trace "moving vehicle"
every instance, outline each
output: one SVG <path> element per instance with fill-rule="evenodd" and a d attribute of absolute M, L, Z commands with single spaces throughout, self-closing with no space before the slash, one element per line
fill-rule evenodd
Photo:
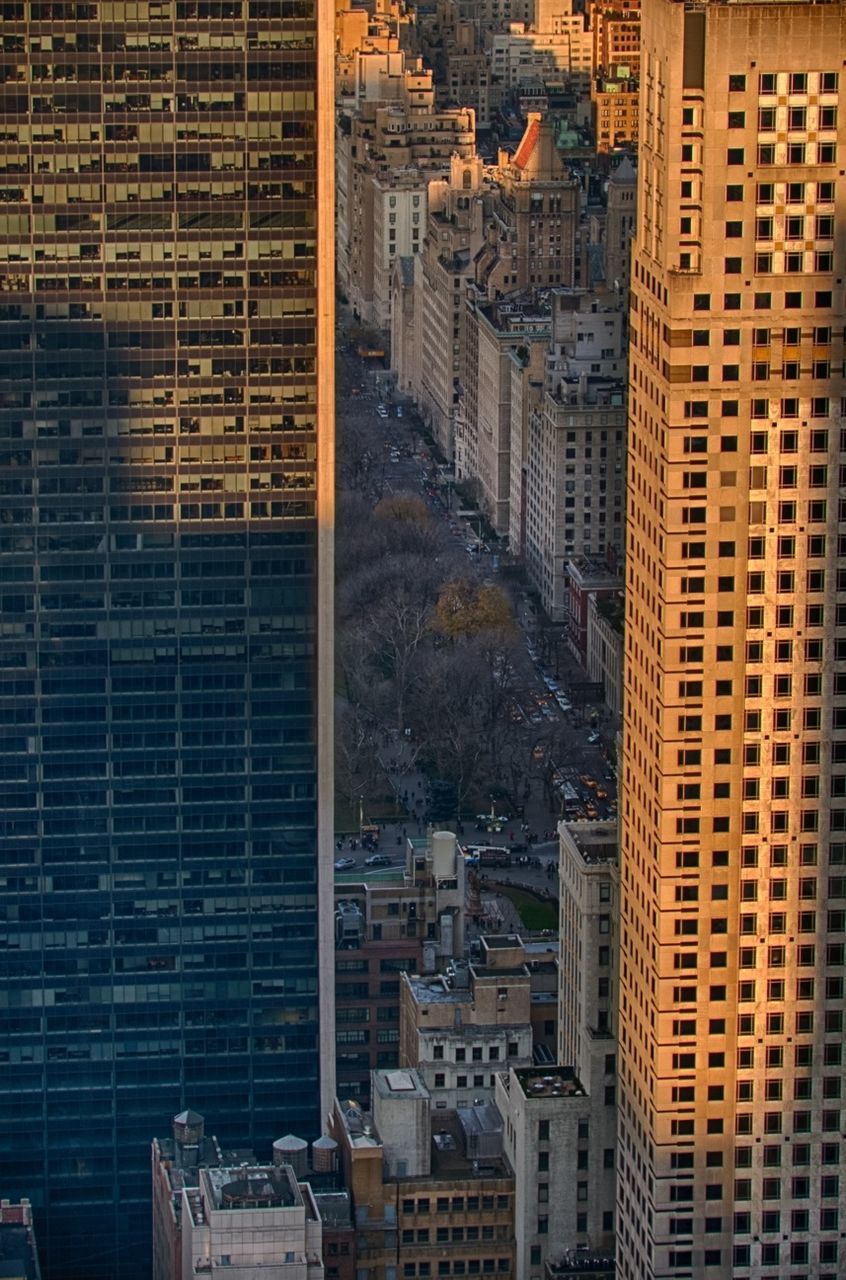
<path fill-rule="evenodd" d="M 336 860 L 334 866 L 336 871 L 344 871 L 354 869 L 356 866 L 356 862 L 354 858 L 350 857 L 343 857 Z"/>
<path fill-rule="evenodd" d="M 378 404 L 376 412 L 379 417 L 385 419 L 388 417 L 388 410 L 384 404 Z"/>
<path fill-rule="evenodd" d="M 373 853 L 364 860 L 364 865 L 368 867 L 382 867 L 391 865 L 391 859 L 387 854 L 381 853 Z"/>

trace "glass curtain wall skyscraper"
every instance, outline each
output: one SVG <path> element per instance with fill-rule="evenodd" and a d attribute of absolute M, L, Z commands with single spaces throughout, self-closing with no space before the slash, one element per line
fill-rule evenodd
<path fill-rule="evenodd" d="M 846 214 L 846 4 L 695 2 L 644 0 L 642 19 L 638 224 L 631 283 L 624 768 L 622 793 L 618 1213 L 618 1273 L 622 1279 L 832 1280 L 846 1274 L 843 1232 L 846 1203 L 844 1036 L 846 937 L 846 412 L 844 379 L 844 218 Z"/>
<path fill-rule="evenodd" d="M 32 1199 L 47 1277 L 121 1277 L 149 1275 L 149 1139 L 185 1104 L 200 1110 L 221 1139 L 265 1145 L 290 1129 L 313 1137 L 332 1094 L 331 857 L 331 690 L 333 442 L 332 12 L 325 0 L 4 0 L 0 5 L 0 760 L 0 1189 Z"/>

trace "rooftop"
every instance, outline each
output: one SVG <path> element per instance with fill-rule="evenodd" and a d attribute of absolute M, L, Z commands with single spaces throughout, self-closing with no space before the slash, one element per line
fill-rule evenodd
<path fill-rule="evenodd" d="M 558 828 L 567 835 L 587 865 L 603 863 L 617 864 L 619 847 L 618 838 L 618 827 L 615 819 L 578 822 L 561 822 Z"/>
<path fill-rule="evenodd" d="M 204 1170 L 204 1179 L 211 1196 L 213 1209 L 224 1211 L 273 1208 L 290 1208 L 303 1202 L 289 1166 L 255 1166 L 243 1165 L 239 1167 L 228 1167 Z"/>
<path fill-rule="evenodd" d="M 558 1066 L 553 1068 L 545 1067 L 517 1069 L 514 1073 L 527 1099 L 559 1097 L 569 1098 L 586 1096 L 586 1090 L 571 1066 Z"/>
<path fill-rule="evenodd" d="M 39 1280 L 40 1272 L 34 1234 L 32 1229 L 28 1206 L 8 1206 L 8 1209 L 16 1210 L 22 1208 L 26 1208 L 26 1217 L 19 1222 L 9 1221 L 5 1212 L 0 1222 L 0 1275 L 6 1280 Z"/>

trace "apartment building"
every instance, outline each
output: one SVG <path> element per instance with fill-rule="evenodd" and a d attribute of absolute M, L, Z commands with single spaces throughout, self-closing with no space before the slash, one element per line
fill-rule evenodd
<path fill-rule="evenodd" d="M 485 184 L 483 163 L 479 155 L 464 159 L 453 155 L 448 179 L 430 184 L 426 233 L 416 275 L 415 316 L 420 318 L 419 365 L 409 378 L 420 412 L 447 459 L 454 457 L 455 416 L 466 344 L 466 318 L 465 295 L 467 284 L 473 279 L 475 255 L 483 239 L 484 195 L 490 184 Z"/>
<path fill-rule="evenodd" d="M 490 302 L 475 288 L 469 290 L 465 302 L 464 400 L 459 451 L 456 456 L 456 473 L 459 479 L 470 476 L 477 482 L 481 507 L 496 533 L 506 537 L 510 528 L 510 512 L 512 448 L 512 391 L 517 390 L 522 408 L 515 422 L 518 430 L 523 427 L 523 389 L 537 369 L 539 355 L 531 355 L 548 344 L 550 333 L 550 304 L 534 290 Z"/>
<path fill-rule="evenodd" d="M 843 178 L 845 5 L 761 3 L 687 6 L 667 0 L 648 0 L 643 9 L 638 223 L 632 280 L 624 760 L 621 839 L 619 1273 L 622 1280 L 840 1276 L 844 1267 L 843 1061 L 846 795 L 841 620 L 843 388 L 843 239 L 836 234 L 846 195 Z"/>
<path fill-rule="evenodd" d="M 568 614 L 568 565 L 572 560 L 622 555 L 624 537 L 625 355 L 620 301 L 615 293 L 556 289 L 551 294 L 552 311 L 545 374 L 545 392 L 528 417 L 525 469 L 525 565 L 530 578 L 540 595 L 548 615 L 563 622 Z"/>

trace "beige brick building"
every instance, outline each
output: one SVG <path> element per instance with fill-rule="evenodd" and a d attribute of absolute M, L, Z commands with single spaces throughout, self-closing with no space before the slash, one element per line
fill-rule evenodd
<path fill-rule="evenodd" d="M 621 855 L 619 1280 L 841 1276 L 844 1268 L 843 1026 L 846 947 L 846 780 L 843 575 L 843 293 L 846 126 L 843 103 L 846 6 L 768 3 L 686 4 L 647 0 L 643 13 L 638 229 L 632 280 L 625 712 Z"/>

